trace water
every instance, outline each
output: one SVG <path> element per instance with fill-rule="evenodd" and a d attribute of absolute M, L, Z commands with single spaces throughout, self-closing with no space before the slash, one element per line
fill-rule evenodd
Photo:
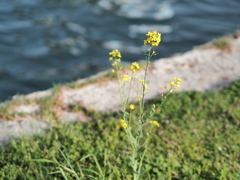
<path fill-rule="evenodd" d="M 162 32 L 162 42 L 157 51 L 159 52 L 158 58 L 169 56 L 175 53 L 187 51 L 193 47 L 228 33 L 232 33 L 238 28 L 240 28 L 240 0 L 204 0 L 200 1 L 184 0 L 167 1 L 155 0 L 144 1 L 142 0 L 101 0 L 97 1 L 91 0 L 10 0 L 0 0 L 0 100 L 6 100 L 17 93 L 24 94 L 49 88 L 55 83 L 68 81 L 86 77 L 111 67 L 107 60 L 109 51 L 116 48 L 122 51 L 123 61 L 130 62 L 144 58 L 141 54 L 142 50 L 142 43 L 147 31 L 157 30 Z"/>

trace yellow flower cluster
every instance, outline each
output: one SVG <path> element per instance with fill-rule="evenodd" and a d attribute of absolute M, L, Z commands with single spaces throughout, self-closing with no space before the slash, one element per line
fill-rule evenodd
<path fill-rule="evenodd" d="M 176 85 L 176 86 L 180 87 L 181 85 L 182 79 L 180 78 L 173 77 L 173 80 L 172 80 L 168 83 L 170 87 L 171 88 Z M 178 91 L 178 88 L 174 88 L 175 91 Z M 164 89 L 167 89 L 167 86 L 164 86 Z"/>
<path fill-rule="evenodd" d="M 151 121 L 148 122 L 155 125 L 158 127 L 160 127 L 160 124 L 156 121 L 151 120 Z"/>
<path fill-rule="evenodd" d="M 140 65 L 138 63 L 134 62 L 129 66 L 129 70 L 130 68 L 134 74 L 135 73 L 138 72 L 136 71 L 140 69 Z"/>
<path fill-rule="evenodd" d="M 137 70 L 141 69 L 140 68 L 139 64 L 135 62 L 133 63 L 129 66 L 129 69 L 131 69 L 133 73 L 137 73 Z M 130 82 L 131 78 L 131 77 L 129 73 L 128 73 L 124 75 L 120 75 L 121 78 L 118 80 L 122 81 L 125 81 Z M 136 80 L 138 77 L 139 76 L 135 76 Z M 120 69 L 122 68 L 121 66 Z"/>
<path fill-rule="evenodd" d="M 182 79 L 180 78 L 173 77 L 174 81 L 174 85 L 178 86 L 179 88 L 181 85 Z M 174 88 L 175 91 L 178 91 L 178 88 Z"/>
<path fill-rule="evenodd" d="M 152 46 L 158 46 L 161 40 L 161 33 L 156 32 L 158 31 L 152 31 L 154 32 L 149 32 L 145 35 L 150 36 L 145 40 L 144 41 L 144 45 L 148 44 L 147 43 L 151 45 Z"/>
<path fill-rule="evenodd" d="M 111 57 L 116 57 L 121 58 L 121 54 L 117 49 L 115 50 L 114 50 L 110 52 L 109 51 L 109 55 L 113 56 Z M 112 60 L 110 57 L 109 60 Z"/>
<path fill-rule="evenodd" d="M 131 79 L 129 75 L 129 73 L 128 73 L 124 75 L 121 75 L 121 77 L 120 81 L 123 81 L 130 82 L 130 78 Z"/>
<path fill-rule="evenodd" d="M 125 120 L 121 119 L 120 122 L 122 126 L 122 127 L 126 129 L 128 126 Z"/>
<path fill-rule="evenodd" d="M 129 66 L 129 70 L 130 68 L 134 74 L 135 73 L 138 72 L 136 71 L 140 69 L 140 65 L 138 63 L 134 62 Z M 123 81 L 130 82 L 131 78 L 130 73 L 128 73 L 124 75 L 120 75 L 120 79 L 118 80 Z M 135 76 L 136 80 L 138 77 L 139 76 Z M 120 69 L 122 68 L 121 66 Z"/>
<path fill-rule="evenodd" d="M 114 62 L 113 61 L 112 66 L 118 65 L 116 64 L 122 60 L 120 58 L 122 57 L 120 52 L 116 49 L 117 50 L 114 50 L 110 52 L 109 51 L 109 55 L 111 55 L 111 57 L 109 57 L 109 60 L 113 60 Z"/>

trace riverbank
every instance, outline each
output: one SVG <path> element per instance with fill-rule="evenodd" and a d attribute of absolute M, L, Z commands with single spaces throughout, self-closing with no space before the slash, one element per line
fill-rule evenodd
<path fill-rule="evenodd" d="M 91 121 L 90 111 L 118 111 L 121 106 L 118 90 L 117 82 L 115 78 L 111 77 L 109 70 L 98 74 L 94 76 L 71 83 L 62 85 L 45 91 L 37 92 L 24 96 L 16 96 L 10 101 L 0 104 L 0 142 L 5 144 L 13 138 L 20 137 L 23 133 L 29 135 L 40 133 L 45 129 L 51 127 L 53 123 L 59 120 L 62 122 L 83 121 Z M 214 45 L 212 42 L 192 50 L 183 54 L 178 54 L 168 58 L 159 59 L 152 64 L 149 70 L 148 83 L 149 90 L 146 95 L 146 101 L 160 95 L 163 91 L 163 87 L 175 76 L 182 78 L 183 82 L 180 91 L 187 91 L 191 90 L 204 91 L 211 91 L 229 84 L 235 80 L 240 79 L 240 37 L 236 35 L 234 38 L 230 38 L 229 45 L 225 46 Z M 129 98 L 133 102 L 137 102 L 137 94 L 133 91 Z M 76 111 L 71 107 L 79 106 L 81 110 Z M 141 70 L 138 74 L 140 75 L 144 72 Z M 136 80 L 133 85 L 138 82 Z M 127 72 L 127 69 L 122 70 Z"/>

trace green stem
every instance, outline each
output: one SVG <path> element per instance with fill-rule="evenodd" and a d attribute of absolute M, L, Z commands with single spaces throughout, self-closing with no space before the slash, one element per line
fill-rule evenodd
<path fill-rule="evenodd" d="M 148 54 L 146 56 L 146 66 L 144 76 L 144 80 L 143 78 L 144 82 L 142 84 L 142 93 L 141 91 L 142 98 L 140 102 L 140 115 L 138 121 L 138 128 L 137 133 L 138 137 L 137 138 L 137 142 L 139 142 L 141 140 L 142 136 L 142 126 L 144 122 L 143 121 L 144 117 L 144 113 L 145 101 L 144 102 L 145 94 L 146 82 L 147 78 L 148 68 L 151 57 L 151 51 L 152 47 L 150 47 L 148 51 Z"/>
<path fill-rule="evenodd" d="M 149 63 L 150 63 L 151 55 L 151 51 L 152 47 L 151 46 L 146 57 L 146 65 L 143 82 L 142 83 L 142 93 L 141 91 L 142 98 L 140 102 L 140 116 L 138 120 L 138 125 L 137 123 L 138 128 L 136 138 L 136 143 L 137 143 L 135 148 L 134 151 L 132 158 L 134 158 L 134 163 L 133 168 L 134 172 L 134 180 L 139 180 L 141 174 L 142 162 L 146 152 L 146 148 L 140 158 L 140 162 L 138 165 L 138 160 L 135 153 L 137 153 L 137 152 L 139 148 L 139 143 L 142 138 L 143 128 L 144 111 L 145 103 L 144 101 L 147 76 Z M 136 168 L 137 166 L 137 170 Z"/>
<path fill-rule="evenodd" d="M 165 97 L 162 98 L 162 102 L 161 103 L 158 107 L 154 109 L 155 110 L 151 112 L 150 115 L 146 118 L 145 122 L 146 122 L 152 117 L 154 117 L 152 116 L 156 113 L 156 109 L 160 108 L 164 103 L 170 93 L 171 89 L 172 91 L 173 85 L 168 91 Z"/>
<path fill-rule="evenodd" d="M 122 106 L 122 112 L 126 111 L 125 110 L 125 106 L 124 104 L 123 95 L 121 89 L 120 80 L 120 76 L 118 67 L 118 63 L 116 66 L 116 70 L 118 82 L 118 87 L 120 95 L 121 102 Z"/>
<path fill-rule="evenodd" d="M 127 102 L 128 104 L 129 100 L 131 89 L 133 76 L 133 72 L 131 75 L 130 86 L 129 84 L 129 89 L 127 97 Z"/>
<path fill-rule="evenodd" d="M 140 179 L 141 174 L 141 170 L 143 162 L 143 160 L 147 151 L 147 148 L 145 148 L 142 156 L 141 157 L 138 170 L 138 179 Z M 145 142 L 145 146 L 147 146 L 149 138 L 149 136 L 148 134 L 146 141 Z"/>
<path fill-rule="evenodd" d="M 144 82 L 142 85 L 142 92 L 141 107 L 141 111 L 140 109 L 141 113 L 141 118 L 142 118 L 144 111 L 143 113 L 145 104 L 144 100 L 145 94 L 145 85 L 147 77 L 148 69 L 149 64 L 151 56 L 150 55 L 151 47 L 146 58 L 146 66 L 144 76 L 144 80 L 143 78 Z"/>

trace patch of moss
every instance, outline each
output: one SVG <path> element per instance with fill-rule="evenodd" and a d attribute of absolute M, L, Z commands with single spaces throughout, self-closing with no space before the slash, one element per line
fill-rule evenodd
<path fill-rule="evenodd" d="M 232 43 L 233 37 L 231 36 L 226 36 L 216 39 L 213 40 L 212 43 L 213 46 L 222 50 L 230 50 L 231 46 L 231 41 Z"/>

